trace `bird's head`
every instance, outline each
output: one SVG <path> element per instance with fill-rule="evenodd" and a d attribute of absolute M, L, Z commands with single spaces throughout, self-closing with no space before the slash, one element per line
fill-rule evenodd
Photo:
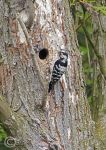
<path fill-rule="evenodd" d="M 68 60 L 66 59 L 68 59 L 68 55 L 65 51 L 61 50 L 63 51 L 60 51 L 60 59 Z"/>

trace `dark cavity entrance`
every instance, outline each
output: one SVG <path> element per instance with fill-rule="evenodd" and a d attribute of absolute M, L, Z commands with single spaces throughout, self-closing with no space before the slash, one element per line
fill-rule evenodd
<path fill-rule="evenodd" d="M 44 48 L 40 50 L 39 54 L 39 58 L 42 59 L 46 59 L 46 58 L 48 55 L 49 54 L 48 49 Z"/>

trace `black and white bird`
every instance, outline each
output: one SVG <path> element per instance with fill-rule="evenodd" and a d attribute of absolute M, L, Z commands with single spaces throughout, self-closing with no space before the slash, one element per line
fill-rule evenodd
<path fill-rule="evenodd" d="M 60 54 L 60 59 L 57 60 L 54 64 L 52 73 L 50 82 L 49 83 L 48 93 L 50 93 L 50 92 L 53 88 L 55 84 L 61 77 L 66 71 L 68 62 L 68 55 L 65 51 L 61 51 Z"/>

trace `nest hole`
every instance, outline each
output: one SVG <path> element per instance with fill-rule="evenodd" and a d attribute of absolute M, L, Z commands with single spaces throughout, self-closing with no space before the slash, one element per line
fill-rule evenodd
<path fill-rule="evenodd" d="M 40 50 L 39 54 L 39 58 L 42 59 L 46 59 L 48 55 L 49 54 L 48 49 L 44 48 Z"/>

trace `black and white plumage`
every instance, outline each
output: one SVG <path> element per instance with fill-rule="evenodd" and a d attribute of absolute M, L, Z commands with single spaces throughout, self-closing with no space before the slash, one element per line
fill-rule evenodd
<path fill-rule="evenodd" d="M 52 73 L 51 80 L 49 84 L 48 94 L 49 92 L 50 94 L 50 92 L 53 88 L 55 84 L 61 77 L 66 71 L 68 60 L 68 54 L 66 52 L 62 51 L 60 53 L 60 59 L 57 60 L 54 64 L 53 70 Z"/>

